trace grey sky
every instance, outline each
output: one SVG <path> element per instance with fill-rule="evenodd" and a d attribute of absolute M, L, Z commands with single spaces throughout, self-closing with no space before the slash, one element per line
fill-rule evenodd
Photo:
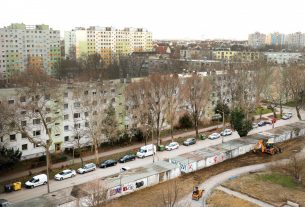
<path fill-rule="evenodd" d="M 1 9 L 0 16 L 0 27 L 6 26 L 14 22 L 22 22 L 26 24 L 49 24 L 52 28 L 62 30 L 60 31 L 69 30 L 77 26 L 112 26 L 117 28 L 130 27 L 144 27 L 153 32 L 153 39 L 165 38 L 170 39 L 184 38 L 193 39 L 221 38 L 246 39 L 248 34 L 257 31 L 267 33 L 276 31 L 287 33 L 300 31 L 305 32 L 305 11 L 304 13 L 305 0 L 254 0 L 250 1 L 246 0 L 85 0 L 0 0 Z"/>

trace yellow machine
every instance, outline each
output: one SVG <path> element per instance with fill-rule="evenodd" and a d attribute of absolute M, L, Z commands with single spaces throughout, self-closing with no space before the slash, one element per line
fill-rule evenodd
<path fill-rule="evenodd" d="M 204 190 L 202 189 L 197 188 L 199 187 L 195 187 L 192 194 L 192 200 L 197 200 L 197 201 L 202 197 Z"/>
<path fill-rule="evenodd" d="M 261 139 L 262 140 L 259 140 L 255 147 L 254 146 L 253 152 L 261 151 L 261 152 L 273 155 L 277 153 L 281 153 L 282 152 L 281 148 L 278 147 L 274 145 L 275 144 L 271 141 L 266 142 L 268 143 L 263 142 L 265 141 Z"/>
<path fill-rule="evenodd" d="M 22 188 L 21 183 L 22 182 L 16 182 L 12 184 L 12 187 L 13 191 L 21 190 L 21 186 Z"/>

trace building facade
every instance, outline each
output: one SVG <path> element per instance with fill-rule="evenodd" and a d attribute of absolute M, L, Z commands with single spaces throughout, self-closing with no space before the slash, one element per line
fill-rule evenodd
<path fill-rule="evenodd" d="M 248 51 L 232 51 L 228 49 L 229 50 L 221 50 L 213 51 L 213 57 L 215 60 L 219 60 L 236 61 L 254 61 L 258 60 L 262 57 L 260 52 Z"/>
<path fill-rule="evenodd" d="M 264 46 L 266 41 L 266 35 L 258 32 L 256 32 L 252 34 L 249 34 L 248 39 L 248 45 L 253 48 L 259 48 Z"/>
<path fill-rule="evenodd" d="M 60 31 L 51 29 L 48 25 L 35 25 L 15 24 L 11 24 L 11 25 L 0 29 L 0 78 L 4 79 L 8 78 L 16 72 L 25 70 L 26 68 L 30 68 L 34 69 L 37 68 L 44 69 L 47 73 L 52 75 L 56 73 L 60 59 Z"/>
<path fill-rule="evenodd" d="M 78 148 L 78 146 L 84 147 L 92 144 L 90 136 L 88 123 L 92 123 L 92 119 L 96 116 L 102 119 L 103 115 L 110 104 L 114 107 L 119 130 L 125 129 L 125 118 L 124 89 L 125 82 L 120 80 L 109 80 L 102 83 L 92 82 L 88 82 L 68 84 L 62 84 L 58 90 L 59 96 L 58 105 L 55 110 L 48 110 L 48 117 L 52 117 L 55 127 L 51 128 L 51 135 L 53 142 L 50 150 L 52 153 L 61 152 L 66 149 Z M 10 148 L 18 149 L 22 151 L 22 159 L 29 159 L 41 156 L 45 153 L 44 148 L 31 143 L 28 139 L 21 134 L 12 131 L 11 133 L 0 134 L 0 145 Z M 49 139 L 41 120 L 38 122 L 28 116 L 20 115 L 20 120 L 25 121 L 28 133 L 33 135 L 36 139 L 44 142 Z M 13 88 L 7 89 L 0 89 L 0 101 L 12 104 L 22 104 L 31 98 L 24 94 L 20 94 L 20 90 Z M 102 134 L 101 137 L 102 142 L 108 141 Z M 16 111 L 16 113 L 27 114 L 27 111 Z"/>
<path fill-rule="evenodd" d="M 273 32 L 275 33 L 271 33 L 266 36 L 266 44 L 268 45 L 279 46 L 283 46 L 285 43 L 285 34 L 284 34 L 277 32 Z"/>
<path fill-rule="evenodd" d="M 302 55 L 301 53 L 297 53 L 279 52 L 265 52 L 264 54 L 266 57 L 268 62 L 271 62 L 279 64 L 286 64 L 290 62 L 297 62 L 301 60 L 302 59 Z"/>
<path fill-rule="evenodd" d="M 305 45 L 305 33 L 297 32 L 295 33 L 294 33 L 286 35 L 285 42 L 285 43 L 288 47 L 289 48 L 294 49 L 303 48 Z"/>
<path fill-rule="evenodd" d="M 142 28 L 127 28 L 120 30 L 110 27 L 90 27 L 88 28 L 75 28 L 74 30 L 65 32 L 65 53 L 66 57 L 73 59 L 78 59 L 96 53 L 100 54 L 101 58 L 105 64 L 109 64 L 116 58 L 121 55 L 127 55 L 133 52 L 147 52 L 153 50 L 152 39 L 152 33 Z"/>

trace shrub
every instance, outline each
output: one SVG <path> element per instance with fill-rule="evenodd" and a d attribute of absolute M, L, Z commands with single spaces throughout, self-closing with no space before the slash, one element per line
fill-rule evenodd
<path fill-rule="evenodd" d="M 193 127 L 193 123 L 191 117 L 187 114 L 185 114 L 179 118 L 179 128 L 184 129 L 188 129 Z"/>

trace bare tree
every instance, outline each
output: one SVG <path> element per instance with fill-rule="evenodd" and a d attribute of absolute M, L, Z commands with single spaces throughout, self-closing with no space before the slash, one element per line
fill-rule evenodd
<path fill-rule="evenodd" d="M 112 103 L 110 103 L 108 107 L 105 111 L 105 114 L 103 119 L 102 120 L 102 131 L 103 133 L 106 137 L 108 141 L 112 144 L 114 144 L 114 142 L 118 140 L 119 134 L 118 123 L 116 117 L 115 109 L 112 105 Z"/>
<path fill-rule="evenodd" d="M 289 91 L 295 104 L 295 107 L 299 120 L 303 120 L 300 113 L 300 109 L 305 106 L 305 68 L 303 65 L 295 64 L 291 64 L 286 68 L 285 77 L 284 75 L 285 81 L 288 86 Z"/>
<path fill-rule="evenodd" d="M 176 179 L 174 180 L 167 181 L 166 187 L 162 189 L 162 192 L 160 196 L 158 197 L 160 198 L 157 202 L 156 207 L 190 207 L 190 204 L 186 202 L 179 201 L 179 197 L 180 199 L 182 196 L 181 187 L 177 180 Z"/>
<path fill-rule="evenodd" d="M 49 170 L 51 166 L 51 160 L 50 155 L 52 150 L 55 151 L 60 150 L 60 143 L 53 143 L 54 137 L 58 136 L 60 132 L 59 125 L 62 116 L 61 112 L 62 102 L 62 94 L 60 88 L 59 82 L 58 82 L 50 77 L 42 70 L 34 69 L 21 74 L 19 78 L 21 86 L 16 89 L 16 101 L 7 104 L 3 102 L 1 106 L 5 109 L 1 112 L 5 112 L 4 117 L 6 117 L 5 127 L 9 132 L 14 132 L 21 135 L 35 145 L 35 147 L 43 147 L 46 157 L 46 168 L 48 179 L 49 181 Z M 48 192 L 50 192 L 49 182 L 47 182 Z"/>
<path fill-rule="evenodd" d="M 104 207 L 108 206 L 109 202 L 109 201 L 107 198 L 107 193 L 108 191 L 102 180 L 96 180 L 98 181 L 87 183 L 89 184 L 83 185 L 82 185 L 81 189 L 87 196 L 83 198 L 84 202 L 84 206 L 91 207 Z"/>
<path fill-rule="evenodd" d="M 210 97 L 211 85 L 209 81 L 206 77 L 203 77 L 195 73 L 190 77 L 186 78 L 186 79 L 182 86 L 182 96 L 186 104 L 187 110 L 193 120 L 196 133 L 196 138 L 200 137 L 199 136 L 198 129 L 199 122 L 205 111 L 205 108 Z"/>
<path fill-rule="evenodd" d="M 172 140 L 173 142 L 173 131 L 175 119 L 177 112 L 178 107 L 179 105 L 180 93 L 179 88 L 180 90 L 180 84 L 179 79 L 177 75 L 165 75 L 161 78 L 163 79 L 159 82 L 162 84 L 164 99 L 165 97 L 166 107 L 166 115 L 165 117 L 170 126 L 170 132 Z"/>

